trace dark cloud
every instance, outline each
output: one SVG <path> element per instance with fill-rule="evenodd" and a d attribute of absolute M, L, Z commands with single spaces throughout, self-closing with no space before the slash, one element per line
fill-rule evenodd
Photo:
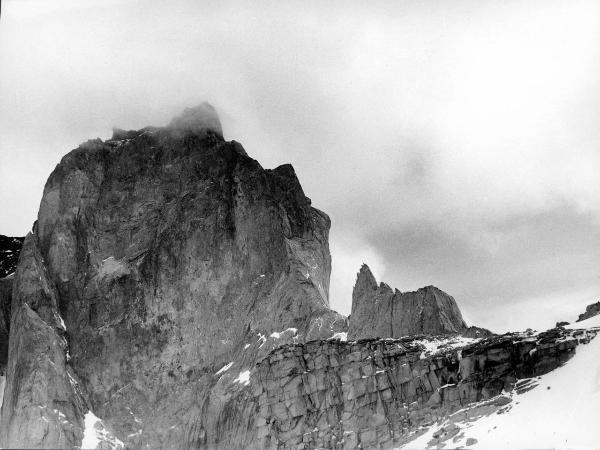
<path fill-rule="evenodd" d="M 551 326 L 555 316 L 551 310 L 557 305 L 541 302 L 530 309 L 523 308 L 522 317 L 511 322 L 508 316 L 504 325 L 498 322 L 502 306 L 518 304 L 524 300 L 566 293 L 573 310 L 577 311 L 593 300 L 583 293 L 593 287 L 600 295 L 600 275 L 599 268 L 600 231 L 596 219 L 590 214 L 581 214 L 568 205 L 547 212 L 512 216 L 498 221 L 490 222 L 483 220 L 479 227 L 462 229 L 460 224 L 435 220 L 431 221 L 424 217 L 422 222 L 409 224 L 395 230 L 382 225 L 368 237 L 370 243 L 383 257 L 386 269 L 384 273 L 387 282 L 402 290 L 411 290 L 425 285 L 434 284 L 450 293 L 478 324 L 502 330 L 512 329 L 515 323 L 527 322 L 532 326 Z"/>

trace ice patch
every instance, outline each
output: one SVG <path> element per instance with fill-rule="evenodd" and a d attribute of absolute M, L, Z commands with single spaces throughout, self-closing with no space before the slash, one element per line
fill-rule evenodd
<path fill-rule="evenodd" d="M 232 367 L 233 363 L 232 361 L 224 366 L 218 371 L 214 374 L 217 375 L 218 375 L 225 372 Z"/>
<path fill-rule="evenodd" d="M 236 382 L 247 386 L 248 385 L 250 384 L 250 372 L 251 371 L 248 370 L 241 372 L 238 376 L 233 382 Z"/>

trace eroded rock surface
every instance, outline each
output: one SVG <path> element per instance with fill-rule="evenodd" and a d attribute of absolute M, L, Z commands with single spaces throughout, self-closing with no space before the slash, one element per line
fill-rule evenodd
<path fill-rule="evenodd" d="M 467 326 L 458 307 L 454 298 L 434 286 L 429 286 L 422 288 L 415 292 L 408 292 L 402 293 L 397 290 L 393 290 L 385 283 L 378 284 L 367 265 L 363 265 L 357 277 L 352 297 L 352 308 L 349 324 L 348 339 L 378 338 L 398 338 L 404 336 L 420 334 L 460 334 L 472 337 L 481 337 L 490 335 L 490 331 L 480 328 Z"/>
<path fill-rule="evenodd" d="M 198 448 L 217 444 L 225 432 L 220 426 L 224 403 L 231 393 L 218 391 L 216 371 L 235 357 L 253 363 L 260 353 L 256 340 L 293 327 L 297 341 L 325 338 L 348 327 L 344 318 L 328 309 L 330 263 L 328 244 L 329 217 L 310 205 L 290 164 L 267 171 L 249 157 L 238 142 L 225 142 L 215 110 L 207 104 L 186 111 L 166 127 L 129 131 L 117 130 L 110 141 L 90 140 L 64 157 L 47 181 L 34 233 L 27 237 L 27 252 L 21 257 L 14 285 L 6 400 L 2 410 L 1 446 L 72 447 L 81 439 L 84 415 L 89 407 L 110 433 L 132 448 Z M 44 406 L 65 415 L 71 429 L 61 423 L 62 417 L 41 414 Z M 24 442 L 23 430 L 47 419 Z M 81 392 L 74 388 L 70 373 Z"/>
<path fill-rule="evenodd" d="M 498 395 L 505 390 L 533 388 L 533 384 L 520 381 L 549 372 L 572 357 L 578 344 L 588 342 L 599 331 L 553 329 L 539 334 L 514 333 L 486 338 L 458 349 L 443 349 L 430 357 L 423 357 L 424 344 L 417 338 L 362 340 L 353 343 L 330 340 L 278 347 L 252 371 L 246 391 L 237 397 L 245 405 L 255 404 L 254 423 L 248 423 L 247 441 L 228 448 L 297 448 L 383 449 L 396 447 L 407 443 L 434 421 L 469 405 L 477 403 L 479 414 L 500 408 L 511 400 Z"/>
<path fill-rule="evenodd" d="M 46 448 L 52 446 L 62 448 L 71 448 L 80 444 L 82 437 L 82 418 L 87 409 L 83 398 L 78 390 L 76 378 L 67 364 L 67 342 L 65 338 L 65 327 L 58 310 L 58 293 L 49 277 L 33 235 L 29 234 L 25 241 L 20 262 L 14 279 L 12 313 L 8 360 L 0 426 L 0 439 L 3 448 Z"/>

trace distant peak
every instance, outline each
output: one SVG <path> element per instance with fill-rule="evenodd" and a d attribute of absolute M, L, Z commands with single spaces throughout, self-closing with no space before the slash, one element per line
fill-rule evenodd
<path fill-rule="evenodd" d="M 182 114 L 172 119 L 168 127 L 174 130 L 182 132 L 191 132 L 197 134 L 208 131 L 213 131 L 221 137 L 223 137 L 223 133 L 221 123 L 217 111 L 213 106 L 206 102 L 205 102 L 195 107 L 185 109 Z"/>
<path fill-rule="evenodd" d="M 358 274 L 355 286 L 355 290 L 359 286 L 369 286 L 371 289 L 376 290 L 378 285 L 376 280 L 368 265 L 363 263 Z"/>

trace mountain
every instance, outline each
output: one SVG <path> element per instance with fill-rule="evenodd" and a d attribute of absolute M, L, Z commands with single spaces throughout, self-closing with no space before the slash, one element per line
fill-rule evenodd
<path fill-rule="evenodd" d="M 369 267 L 364 263 L 357 277 L 352 296 L 352 309 L 349 321 L 348 339 L 378 338 L 399 338 L 403 336 L 423 334 L 441 335 L 448 334 L 459 334 L 478 338 L 492 334 L 487 330 L 475 327 L 468 327 L 463 318 L 454 298 L 434 286 L 428 286 L 413 292 L 402 293 L 397 290 L 393 290 L 385 283 L 378 284 Z"/>
<path fill-rule="evenodd" d="M 221 414 L 231 414 L 227 392 L 216 394 L 214 372 L 233 359 L 249 366 L 276 341 L 284 343 L 326 338 L 347 327 L 345 318 L 329 309 L 328 294 L 331 263 L 328 246 L 329 217 L 310 205 L 290 164 L 266 171 L 236 141 L 225 141 L 217 114 L 212 106 L 205 104 L 187 110 L 165 127 L 150 127 L 137 131 L 116 130 L 111 140 L 90 140 L 65 156 L 46 182 L 35 229 L 26 238 L 14 279 L 7 379 L 0 428 L 1 447 L 75 447 L 81 444 L 88 412 L 101 419 L 108 432 L 130 447 L 163 447 L 194 448 L 212 443 L 224 431 L 216 429 Z"/>
<path fill-rule="evenodd" d="M 598 317 L 541 332 L 494 334 L 465 324 L 454 298 L 432 286 L 403 294 L 377 282 L 366 265 L 360 269 L 353 295 L 352 315 L 349 320 L 330 309 L 328 295 L 331 264 L 328 245 L 329 217 L 310 205 L 290 164 L 269 171 L 247 155 L 240 143 L 226 140 L 215 108 L 205 103 L 173 119 L 167 126 L 128 131 L 115 128 L 112 139 L 88 141 L 64 157 L 46 182 L 36 225 L 23 241 L 15 273 L 0 279 L 3 321 L 4 357 L 1 376 L 0 448 L 194 449 L 382 449 L 488 445 L 499 416 L 515 418 L 505 428 L 512 439 L 516 428 L 526 435 L 537 414 L 552 425 L 548 446 L 589 444 L 592 440 L 563 440 L 595 424 L 596 360 Z M 565 419 L 563 404 L 571 411 L 580 403 L 582 412 Z M 547 400 L 541 412 L 531 409 L 541 397 Z M 554 432 L 566 419 L 571 431 Z M 563 381 L 546 383 L 554 374 Z M 548 386 L 560 392 L 547 396 Z"/>

